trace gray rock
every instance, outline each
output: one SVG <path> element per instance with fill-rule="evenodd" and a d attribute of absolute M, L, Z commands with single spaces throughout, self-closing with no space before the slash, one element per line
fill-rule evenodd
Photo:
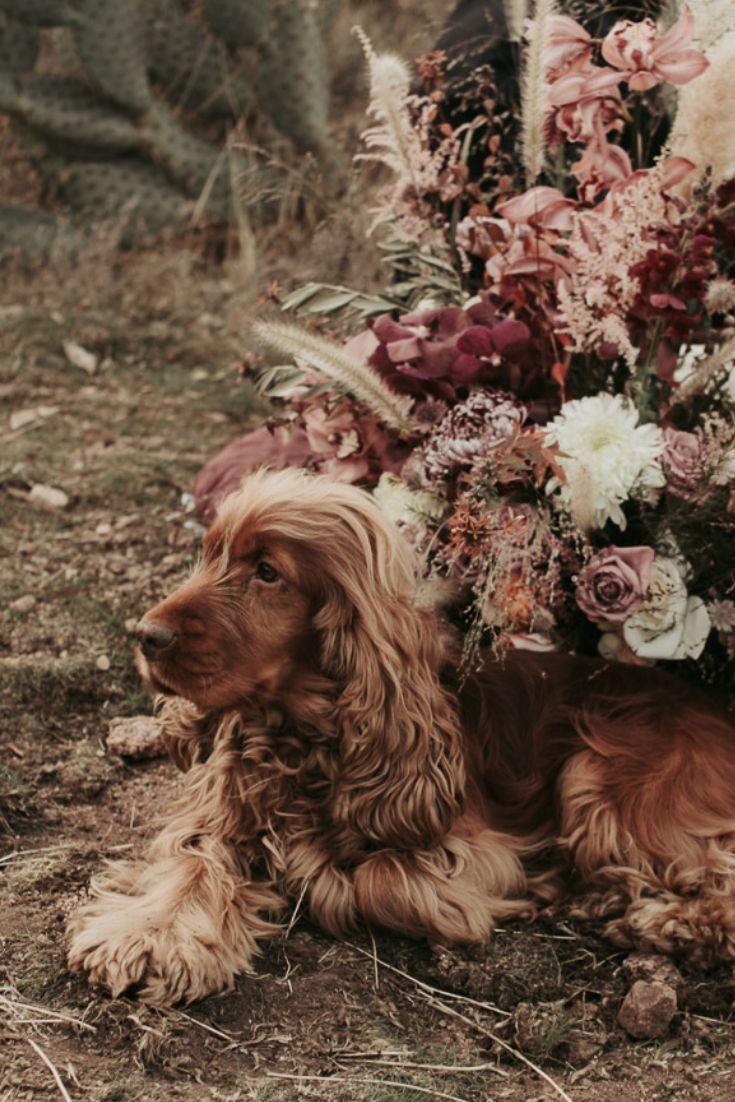
<path fill-rule="evenodd" d="M 110 722 L 107 743 L 108 751 L 119 756 L 140 760 L 164 756 L 166 752 L 159 721 L 153 716 L 141 715 L 132 717 L 119 717 Z"/>
<path fill-rule="evenodd" d="M 638 980 L 633 985 L 623 1001 L 618 1014 L 618 1022 L 629 1035 L 637 1039 L 659 1038 L 665 1035 L 677 1010 L 677 1000 L 676 991 L 669 984 L 656 980 L 652 981 Z"/>

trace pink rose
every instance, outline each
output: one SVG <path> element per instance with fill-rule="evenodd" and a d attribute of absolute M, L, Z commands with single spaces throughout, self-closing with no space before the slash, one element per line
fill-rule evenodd
<path fill-rule="evenodd" d="M 653 549 L 645 546 L 620 548 L 612 546 L 594 556 L 580 573 L 576 581 L 575 597 L 578 605 L 589 619 L 594 623 L 622 622 L 639 609 L 646 597 L 649 588 L 654 557 Z"/>
<path fill-rule="evenodd" d="M 625 72 L 630 88 L 636 91 L 646 91 L 665 80 L 677 85 L 683 85 L 700 75 L 709 65 L 704 54 L 690 45 L 693 32 L 694 22 L 690 9 L 686 8 L 680 19 L 662 36 L 652 20 L 647 18 L 639 22 L 620 20 L 613 27 L 602 44 L 602 55 L 609 64 Z"/>
<path fill-rule="evenodd" d="M 668 489 L 673 493 L 688 500 L 696 500 L 700 495 L 703 470 L 700 438 L 696 434 L 678 430 L 667 426 L 664 430 L 664 451 L 661 458 L 662 466 L 666 477 Z"/>

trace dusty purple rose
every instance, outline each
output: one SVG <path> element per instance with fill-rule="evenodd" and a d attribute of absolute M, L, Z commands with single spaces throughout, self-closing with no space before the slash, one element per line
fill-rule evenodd
<path fill-rule="evenodd" d="M 701 440 L 696 434 L 668 427 L 664 429 L 664 450 L 661 461 L 666 476 L 668 489 L 679 496 L 689 499 L 697 498 L 702 478 Z"/>
<path fill-rule="evenodd" d="M 580 573 L 577 579 L 575 594 L 577 604 L 592 622 L 623 622 L 641 606 L 649 590 L 654 553 L 653 549 L 647 546 L 618 548 L 613 546 L 595 555 Z"/>

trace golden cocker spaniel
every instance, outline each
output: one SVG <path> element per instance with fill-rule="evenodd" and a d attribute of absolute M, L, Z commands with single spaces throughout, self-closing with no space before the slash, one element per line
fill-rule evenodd
<path fill-rule="evenodd" d="M 186 774 L 184 793 L 143 860 L 113 863 L 92 885 L 90 898 L 72 918 L 70 962 L 116 994 L 130 989 L 152 1004 L 191 1001 L 226 987 L 251 966 L 259 938 L 278 932 L 274 919 L 290 899 L 304 897 L 314 920 L 337 936 L 361 921 L 441 943 L 473 943 L 487 938 L 497 921 L 573 891 L 581 914 L 607 917 L 605 932 L 617 944 L 694 954 L 704 960 L 735 956 L 735 723 L 690 688 L 655 670 L 553 654 L 517 652 L 458 683 L 454 650 L 436 615 L 415 603 L 416 571 L 411 551 L 364 491 L 296 471 L 254 474 L 224 503 L 204 542 L 203 558 L 191 577 L 141 621 L 139 666 L 145 680 L 167 696 L 161 712 L 169 751 Z"/>

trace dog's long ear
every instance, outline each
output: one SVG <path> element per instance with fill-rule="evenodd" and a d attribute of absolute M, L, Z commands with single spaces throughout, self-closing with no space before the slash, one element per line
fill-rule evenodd
<path fill-rule="evenodd" d="M 212 749 L 213 738 L 221 718 L 218 714 L 202 712 L 196 705 L 181 697 L 157 696 L 155 707 L 167 753 L 177 767 L 186 773 L 194 764 L 207 759 Z"/>
<path fill-rule="evenodd" d="M 460 731 L 454 705 L 440 683 L 441 643 L 434 616 L 414 606 L 415 575 L 411 553 L 399 533 L 385 521 L 367 496 L 350 517 L 342 510 L 326 560 L 332 584 L 315 622 L 322 636 L 324 668 L 340 687 L 336 714 L 340 730 L 341 773 L 332 811 L 334 821 L 375 845 L 405 848 L 430 845 L 444 836 L 458 814 L 463 794 L 464 776 Z"/>

